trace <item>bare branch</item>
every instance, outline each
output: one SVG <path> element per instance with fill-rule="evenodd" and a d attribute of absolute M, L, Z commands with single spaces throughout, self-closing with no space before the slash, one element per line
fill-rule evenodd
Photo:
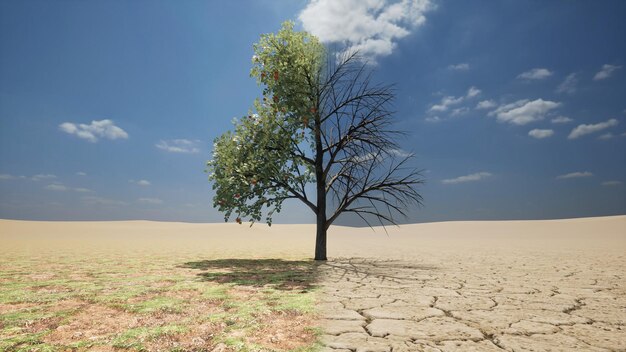
<path fill-rule="evenodd" d="M 372 85 L 370 81 L 371 74 L 364 64 L 358 62 L 356 54 L 350 54 L 337 64 L 329 68 L 327 79 L 321 87 L 320 101 L 324 108 L 323 121 L 323 152 L 326 156 L 325 160 L 323 179 L 326 191 L 336 203 L 336 208 L 327 220 L 326 227 L 330 226 L 342 213 L 354 213 L 371 226 L 366 217 L 374 217 L 381 225 L 398 223 L 394 215 L 406 216 L 408 207 L 422 204 L 422 197 L 415 188 L 424 182 L 420 171 L 405 167 L 412 156 L 403 156 L 398 144 L 398 139 L 403 133 L 393 129 L 393 111 L 389 108 L 394 98 L 393 86 Z"/>
<path fill-rule="evenodd" d="M 315 214 L 317 211 L 317 207 L 309 200 L 304 192 L 302 193 L 299 192 L 290 186 L 286 182 L 275 180 L 276 186 L 282 187 L 288 191 L 293 195 L 293 198 L 296 198 L 300 200 L 311 209 Z"/>

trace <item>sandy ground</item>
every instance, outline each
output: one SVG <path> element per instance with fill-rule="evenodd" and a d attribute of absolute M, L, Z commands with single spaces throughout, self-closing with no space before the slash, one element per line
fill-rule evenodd
<path fill-rule="evenodd" d="M 323 288 L 320 295 L 321 318 L 320 323 L 325 330 L 323 341 L 329 351 L 344 351 L 626 351 L 626 216 L 544 221 L 460 222 L 408 225 L 389 229 L 388 235 L 381 229 L 331 227 L 329 234 L 328 252 L 330 261 L 318 267 Z M 314 246 L 314 227 L 310 225 L 275 225 L 271 228 L 258 224 L 251 228 L 234 224 L 193 224 L 138 221 L 120 222 L 31 222 L 0 220 L 0 252 L 21 253 L 25 256 L 50 252 L 105 251 L 152 252 L 171 255 L 190 254 L 214 258 L 311 258 Z"/>

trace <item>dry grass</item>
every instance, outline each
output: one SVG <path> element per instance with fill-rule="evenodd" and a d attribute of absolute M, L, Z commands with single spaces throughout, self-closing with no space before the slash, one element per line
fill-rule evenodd
<path fill-rule="evenodd" d="M 37 253 L 33 255 L 23 251 L 13 251 L 0 256 L 0 351 L 111 351 L 115 350 L 146 351 L 308 351 L 316 348 L 316 332 L 312 313 L 314 301 L 313 263 L 309 261 L 249 260 L 222 260 L 150 253 L 105 251 L 88 253 L 82 251 Z"/>

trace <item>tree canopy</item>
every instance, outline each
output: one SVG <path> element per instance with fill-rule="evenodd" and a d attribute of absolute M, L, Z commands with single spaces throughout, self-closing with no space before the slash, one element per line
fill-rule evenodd
<path fill-rule="evenodd" d="M 372 85 L 370 69 L 354 54 L 330 55 L 317 38 L 308 33 L 295 31 L 291 22 L 285 22 L 277 33 L 264 34 L 254 48 L 251 74 L 263 88 L 261 99 L 256 99 L 247 115 L 234 121 L 234 131 L 228 131 L 215 140 L 212 160 L 208 162 L 209 177 L 215 191 L 214 206 L 225 214 L 225 221 L 235 214 L 238 224 L 246 219 L 252 222 L 264 220 L 271 225 L 273 214 L 280 211 L 285 199 L 299 199 L 317 215 L 316 259 L 326 259 L 326 230 L 342 213 L 355 213 L 371 226 L 371 220 L 375 219 L 381 224 L 396 223 L 395 214 L 405 215 L 409 206 L 421 204 L 422 198 L 415 188 L 424 181 L 418 170 L 407 165 L 412 156 L 400 150 L 396 140 L 402 133 L 393 129 L 393 113 L 389 108 L 394 96 L 392 86 Z M 327 212 L 327 202 L 334 207 L 332 212 Z M 315 185 L 315 195 L 311 194 L 310 184 Z"/>

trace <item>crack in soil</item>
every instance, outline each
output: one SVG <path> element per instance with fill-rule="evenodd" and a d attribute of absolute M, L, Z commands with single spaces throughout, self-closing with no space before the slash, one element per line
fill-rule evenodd
<path fill-rule="evenodd" d="M 608 273 L 601 277 L 589 278 L 589 272 L 560 266 L 546 270 L 562 273 L 544 278 L 534 276 L 533 261 L 515 265 L 490 267 L 487 272 L 474 273 L 475 268 L 445 269 L 415 270 L 409 265 L 393 266 L 400 262 L 389 261 L 370 263 L 366 260 L 351 261 L 349 266 L 339 263 L 334 267 L 328 267 L 326 284 L 335 289 L 333 294 L 338 297 L 342 307 L 367 307 L 353 309 L 363 320 L 364 333 L 362 339 L 356 334 L 343 336 L 355 340 L 349 345 L 351 351 L 366 350 L 369 343 L 385 338 L 387 346 L 393 350 L 412 349 L 417 345 L 438 350 L 452 341 L 479 350 L 482 343 L 489 344 L 500 350 L 546 350 L 559 347 L 559 340 L 550 336 L 571 336 L 567 329 L 578 324 L 587 326 L 599 322 L 614 327 L 616 323 L 606 309 L 598 307 L 598 301 L 617 310 L 624 305 L 624 285 L 614 281 Z M 392 313 L 386 319 L 395 320 L 412 329 L 415 323 L 428 322 L 418 326 L 433 330 L 415 332 L 426 336 L 404 338 L 389 331 L 380 322 L 376 324 L 377 317 L 367 314 L 367 309 L 390 308 Z M 446 325 L 454 322 L 466 326 L 468 333 L 459 335 L 460 330 L 445 332 Z M 421 307 L 434 311 L 406 315 L 401 309 L 405 304 L 408 310 L 412 307 Z M 605 346 L 596 346 L 584 340 L 584 336 L 575 338 L 581 341 L 578 346 L 598 347 L 613 351 L 622 350 L 618 348 L 609 349 Z M 576 313 L 589 304 L 593 307 L 582 315 Z M 355 299 L 370 299 L 365 302 L 350 301 Z M 575 346 L 573 339 L 569 342 L 569 346 Z M 516 337 L 532 340 L 516 340 Z M 426 275 L 430 280 L 421 280 Z M 622 330 L 615 328 L 615 334 Z M 438 332 L 438 327 L 444 328 Z"/>

